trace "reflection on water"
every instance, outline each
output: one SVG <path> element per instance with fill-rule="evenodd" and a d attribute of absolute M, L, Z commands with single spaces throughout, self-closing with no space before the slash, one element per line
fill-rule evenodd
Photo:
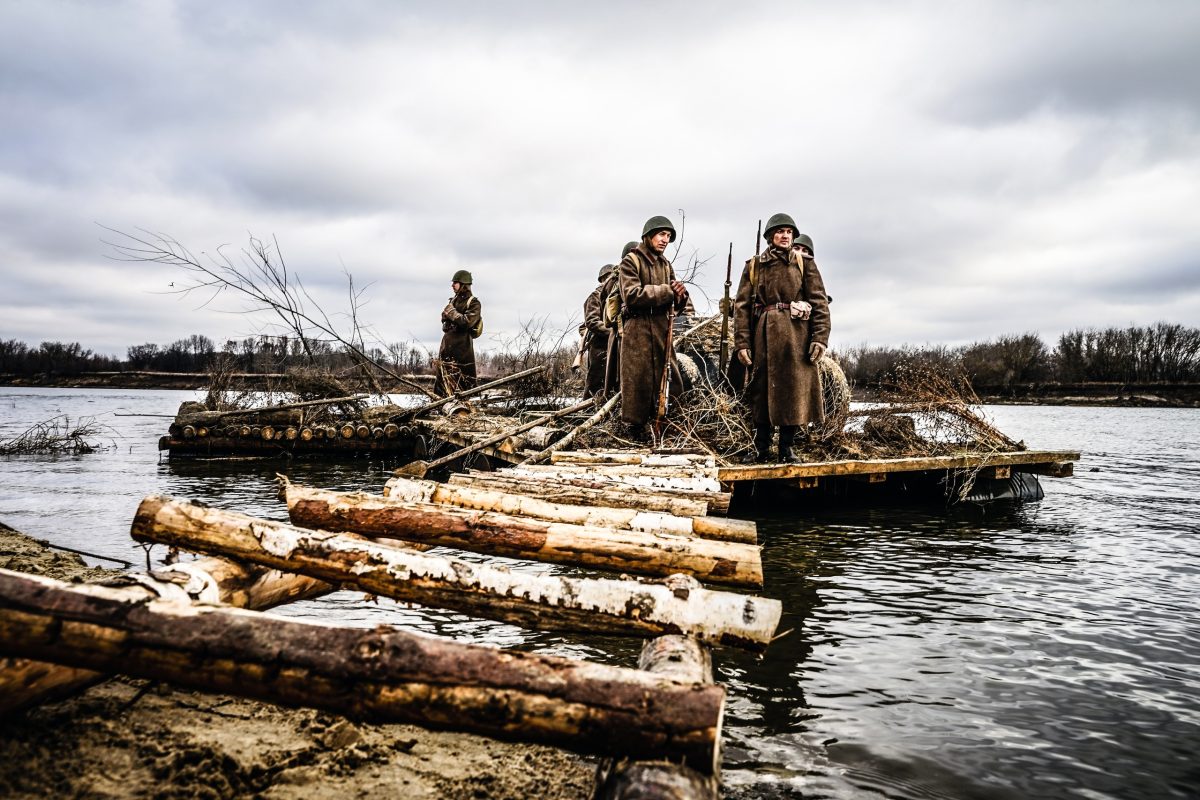
<path fill-rule="evenodd" d="M 989 408 L 1000 427 L 1036 447 L 1084 450 L 1075 479 L 1044 481 L 1048 497 L 1037 503 L 935 508 L 795 508 L 760 519 L 767 593 L 784 601 L 783 636 L 762 658 L 720 649 L 714 663 L 730 694 L 726 725 L 725 783 L 729 797 L 1163 798 L 1193 796 L 1200 777 L 1193 763 L 1200 748 L 1200 708 L 1194 664 L 1200 663 L 1200 640 L 1193 622 L 1200 570 L 1196 488 L 1200 481 L 1200 410 Z M 274 519 L 287 518 L 273 483 L 277 471 L 300 483 L 379 492 L 394 465 L 366 459 L 336 463 L 257 461 L 159 463 L 156 444 L 166 419 L 110 416 L 116 408 L 169 414 L 194 393 L 0 389 L 0 438 L 57 413 L 93 414 L 120 433 L 116 450 L 86 456 L 0 458 L 0 520 L 40 537 L 93 552 L 141 561 L 141 551 L 128 539 L 128 527 L 141 496 L 161 492 Z M 533 632 L 441 611 L 366 602 L 358 592 L 342 592 L 282 609 L 281 613 L 361 625 L 388 623 L 461 640 L 624 664 L 635 662 L 638 641 Z M 517 569 L 544 571 L 545 565 L 506 561 Z"/>

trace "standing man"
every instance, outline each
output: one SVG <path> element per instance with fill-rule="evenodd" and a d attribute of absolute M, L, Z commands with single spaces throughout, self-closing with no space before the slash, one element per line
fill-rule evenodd
<path fill-rule="evenodd" d="M 608 277 L 614 269 L 614 265 L 606 264 L 600 270 L 597 285 L 588 296 L 583 306 L 584 314 L 585 337 L 588 348 L 588 365 L 585 386 L 585 397 L 600 397 L 604 392 L 605 374 L 608 354 L 609 330 L 603 319 L 603 305 L 602 294 Z"/>
<path fill-rule="evenodd" d="M 611 396 L 620 391 L 620 347 L 622 324 L 620 316 L 619 268 L 615 267 L 602 286 L 600 298 L 602 310 L 602 318 L 609 332 L 604 389 L 605 396 Z M 629 241 L 623 247 L 621 256 L 622 260 L 638 245 L 638 241 Z"/>
<path fill-rule="evenodd" d="M 461 390 L 472 388 L 477 384 L 477 373 L 472 341 L 482 333 L 481 303 L 472 293 L 472 276 L 468 270 L 459 270 L 454 273 L 451 285 L 454 295 L 448 302 L 441 315 L 443 335 L 439 349 L 436 386 L 437 393 L 447 396 Z"/>
<path fill-rule="evenodd" d="M 676 238 L 676 232 L 670 220 L 656 215 L 645 222 L 641 242 L 624 256 L 618 270 L 618 287 L 621 304 L 620 384 L 622 395 L 622 419 L 629 428 L 630 437 L 642 442 L 649 439 L 647 425 L 657 414 L 665 370 L 670 369 L 669 380 L 672 392 L 678 394 L 682 389 L 672 349 L 668 348 L 668 335 L 675 313 L 684 309 L 688 301 L 687 287 L 676 279 L 672 265 L 663 254 L 668 244 Z"/>
<path fill-rule="evenodd" d="M 751 370 L 747 392 L 755 423 L 755 462 L 767 462 L 775 425 L 780 427 L 779 462 L 797 462 L 792 448 L 798 431 L 824 419 L 823 399 L 817 364 L 827 349 L 831 325 L 827 294 L 815 260 L 800 248 L 792 249 L 797 227 L 790 215 L 779 213 L 771 217 L 763 234 L 768 244 L 764 253 L 748 261 L 741 276 L 734 306 L 735 344 L 738 360 Z"/>

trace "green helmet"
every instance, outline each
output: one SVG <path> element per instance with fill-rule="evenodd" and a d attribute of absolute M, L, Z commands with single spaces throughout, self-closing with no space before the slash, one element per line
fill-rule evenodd
<path fill-rule="evenodd" d="M 452 282 L 457 282 L 465 285 L 469 285 L 473 283 L 472 276 L 470 272 L 461 268 L 453 274 Z"/>
<path fill-rule="evenodd" d="M 624 258 L 627 254 L 638 246 L 638 241 L 629 241 L 623 246 L 621 257 Z"/>
<path fill-rule="evenodd" d="M 608 275 L 613 271 L 614 265 L 610 264 L 606 264 L 600 269 L 599 274 L 598 281 L 603 282 Z"/>
<path fill-rule="evenodd" d="M 782 213 L 776 213 L 771 216 L 768 221 L 763 233 L 764 238 L 769 242 L 771 239 L 773 231 L 781 227 L 791 227 L 795 233 L 797 226 L 790 215 Z"/>
<path fill-rule="evenodd" d="M 803 245 L 807 248 L 809 252 L 815 256 L 815 251 L 811 237 L 806 234 L 801 233 L 796 235 L 793 244 L 794 248 L 796 246 Z"/>
<path fill-rule="evenodd" d="M 661 230 L 669 230 L 671 234 L 670 241 L 674 241 L 676 237 L 676 231 L 670 220 L 664 216 L 654 216 L 647 220 L 644 226 L 642 235 L 643 239 Z"/>

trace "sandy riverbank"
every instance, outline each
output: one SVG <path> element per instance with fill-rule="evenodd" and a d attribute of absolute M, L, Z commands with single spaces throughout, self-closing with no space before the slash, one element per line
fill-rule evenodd
<path fill-rule="evenodd" d="M 41 707 L 16 718 L 0 720 L 0 796 L 7 798 L 78 797 L 232 798 L 243 797 L 326 799 L 330 798 L 387 796 L 407 798 L 538 798 L 542 800 L 569 800 L 591 797 L 594 762 L 551 748 L 506 744 L 475 736 L 431 732 L 412 726 L 355 724 L 337 716 L 309 710 L 294 710 L 226 696 L 175 690 L 168 686 L 118 677 L 96 686 L 75 698 Z M 100 580 L 110 571 L 87 567 L 79 557 L 54 550 L 0 523 L 0 567 L 76 581 Z"/>

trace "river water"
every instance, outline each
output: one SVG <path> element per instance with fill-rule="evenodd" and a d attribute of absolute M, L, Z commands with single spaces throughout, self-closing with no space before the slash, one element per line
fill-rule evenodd
<path fill-rule="evenodd" d="M 985 409 L 1002 430 L 1036 448 L 1083 450 L 1073 479 L 1044 479 L 1045 500 L 954 507 L 799 508 L 759 518 L 768 595 L 784 602 L 783 637 L 761 658 L 719 649 L 713 656 L 719 680 L 729 688 L 724 765 L 726 798 L 1179 798 L 1200 796 L 1200 626 L 1196 619 L 1200 561 L 1200 410 L 996 406 Z M 395 465 L 366 460 L 331 463 L 261 461 L 166 463 L 156 449 L 168 419 L 128 413 L 170 415 L 194 392 L 0 388 L 0 441 L 58 414 L 96 418 L 109 449 L 81 456 L 0 456 L 0 521 L 48 541 L 145 566 L 146 555 L 127 535 L 137 503 L 150 492 L 204 500 L 212 505 L 283 520 L 287 511 L 274 494 L 274 473 L 286 471 L 294 481 L 332 488 L 379 491 Z M 355 625 L 386 623 L 463 640 L 632 666 L 640 643 L 623 639 L 539 633 L 441 611 L 365 602 L 359 593 L 344 592 L 283 608 L 278 613 Z"/>

